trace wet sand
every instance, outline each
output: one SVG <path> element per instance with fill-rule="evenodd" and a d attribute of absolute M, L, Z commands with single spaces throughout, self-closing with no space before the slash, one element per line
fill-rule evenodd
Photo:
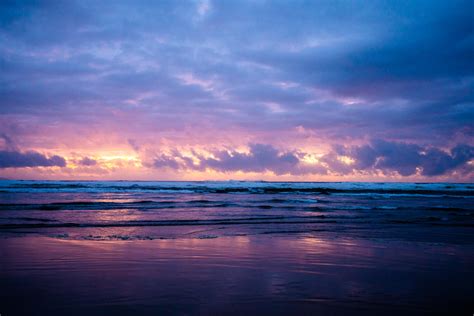
<path fill-rule="evenodd" d="M 474 248 L 472 244 L 454 244 L 422 242 L 393 239 L 367 239 L 300 234 L 296 235 L 240 236 L 205 239 L 193 238 L 121 241 L 76 240 L 44 237 L 1 238 L 0 247 L 1 262 L 0 277 L 1 315 L 289 315 L 431 315 L 435 314 L 468 315 L 472 314 Z"/>

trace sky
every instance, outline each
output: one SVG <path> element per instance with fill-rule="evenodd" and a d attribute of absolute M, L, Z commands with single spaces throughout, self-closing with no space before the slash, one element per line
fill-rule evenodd
<path fill-rule="evenodd" d="M 345 181 L 439 181 L 474 182 L 474 3 L 470 1 L 267 1 L 263 0 L 103 1 L 0 1 L 0 178 L 18 179 L 203 180 Z"/>

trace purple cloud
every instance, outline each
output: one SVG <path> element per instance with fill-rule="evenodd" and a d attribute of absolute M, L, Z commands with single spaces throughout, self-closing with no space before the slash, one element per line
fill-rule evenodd
<path fill-rule="evenodd" d="M 134 151 L 139 152 L 140 150 L 140 146 L 136 140 L 134 139 L 128 139 L 127 141 L 130 146 L 131 146 Z"/>
<path fill-rule="evenodd" d="M 212 152 L 214 158 L 207 158 L 194 152 L 194 157 L 200 162 L 196 163 L 189 157 L 185 157 L 176 150 L 169 155 L 162 154 L 157 156 L 153 161 L 152 166 L 156 168 L 168 168 L 180 170 L 190 170 L 203 171 L 210 169 L 221 172 L 234 172 L 238 171 L 247 172 L 272 172 L 278 175 L 287 174 L 308 174 L 313 173 L 326 174 L 326 169 L 319 166 L 310 166 L 302 164 L 299 157 L 302 153 L 291 151 L 280 151 L 272 146 L 267 144 L 249 144 L 249 152 L 241 152 L 234 150 L 218 150 Z"/>
<path fill-rule="evenodd" d="M 403 176 L 407 176 L 415 174 L 419 168 L 423 176 L 435 176 L 442 175 L 459 167 L 466 165 L 470 160 L 474 159 L 474 147 L 463 144 L 457 145 L 448 152 L 432 147 L 424 147 L 414 144 L 391 142 L 380 140 L 373 140 L 371 144 L 360 146 L 345 147 L 339 146 L 335 148 L 335 152 L 341 155 L 345 155 L 355 160 L 353 168 L 357 170 L 363 170 L 378 169 L 384 171 L 395 171 Z M 331 165 L 336 171 L 347 172 L 347 170 L 338 168 L 336 165 Z"/>
<path fill-rule="evenodd" d="M 23 152 L 19 150 L 16 144 L 10 136 L 6 134 L 0 134 L 0 140 L 3 140 L 0 144 L 0 168 L 12 168 L 35 167 L 53 167 L 51 166 L 65 167 L 66 163 L 65 159 L 61 156 L 55 155 L 48 157 L 42 154 L 35 151 L 29 151 Z"/>
<path fill-rule="evenodd" d="M 2 150 L 0 153 L 0 168 L 12 168 L 35 167 L 51 167 L 55 166 L 60 167 L 66 167 L 66 162 L 64 158 L 56 155 L 48 157 L 44 155 L 34 151 L 21 152 L 13 151 L 8 151 Z"/>
<path fill-rule="evenodd" d="M 295 153 L 289 152 L 280 152 L 270 145 L 260 144 L 251 144 L 249 147 L 249 153 L 240 153 L 236 151 L 220 151 L 213 153 L 217 158 L 209 158 L 201 160 L 201 167 L 208 168 L 225 172 L 232 171 L 259 172 L 271 171 L 277 174 L 281 174 L 290 173 L 295 170 L 299 162 L 299 160 Z"/>
<path fill-rule="evenodd" d="M 72 151 L 79 152 L 104 135 L 117 135 L 110 147 L 122 148 L 124 139 L 137 154 L 145 155 L 154 145 L 213 147 L 231 141 L 228 146 L 242 146 L 249 142 L 266 144 L 271 147 L 251 148 L 249 153 L 217 150 L 214 159 L 200 157 L 198 164 L 179 154 L 156 156 L 155 165 L 159 167 L 245 171 L 299 174 L 333 172 L 348 174 L 355 171 L 384 170 L 411 176 L 419 171 L 425 176 L 440 175 L 465 166 L 469 150 L 456 144 L 474 145 L 474 96 L 472 28 L 472 4 L 469 0 L 375 2 L 363 5 L 352 1 L 211 1 L 212 9 L 203 14 L 194 0 L 149 2 L 125 1 L 110 3 L 73 1 L 64 2 L 0 3 L 0 66 L 0 132 L 22 140 L 20 148 L 54 148 L 54 142 L 66 144 L 65 130 L 88 135 Z M 355 161 L 352 166 L 340 161 L 336 150 L 323 156 L 318 167 L 302 163 L 300 154 L 290 148 L 312 146 L 317 141 L 325 148 L 342 143 Z M 368 139 L 381 139 L 387 142 L 356 147 L 349 145 L 363 143 Z M 8 148 L 13 152 L 21 152 L 16 148 Z M 81 156 L 96 155 L 85 152 Z"/>
<path fill-rule="evenodd" d="M 17 147 L 14 142 L 9 136 L 5 134 L 1 134 L 0 137 L 1 141 L 2 139 L 2 145 L 1 143 L 0 148 L 10 151 L 16 151 L 17 149 Z"/>
<path fill-rule="evenodd" d="M 79 162 L 80 165 L 85 166 L 95 166 L 97 163 L 97 161 L 88 157 L 83 157 L 85 158 L 82 158 Z"/>
<path fill-rule="evenodd" d="M 38 123 L 46 125 L 54 118 L 91 126 L 98 120 L 113 120 L 114 109 L 127 110 L 131 116 L 140 108 L 149 114 L 127 127 L 134 132 L 159 132 L 172 131 L 191 121 L 198 129 L 205 118 L 213 121 L 216 129 L 222 125 L 242 128 L 248 131 L 273 134 L 299 126 L 314 130 L 320 135 L 335 139 L 375 137 L 413 142 L 432 140 L 439 146 L 456 136 L 466 141 L 474 134 L 472 126 L 473 79 L 470 1 L 452 1 L 378 3 L 362 6 L 349 2 L 275 2 L 229 1 L 213 3 L 210 13 L 201 17 L 193 0 L 186 5 L 173 2 L 148 3 L 124 2 L 107 5 L 72 1 L 66 3 L 4 4 L 0 15 L 2 43 L 0 50 L 2 77 L 0 115 L 14 114 L 38 118 Z M 268 111 L 268 103 L 277 104 L 280 111 Z M 357 99 L 356 104 L 348 107 L 344 98 Z M 122 22 L 125 16 L 129 22 L 125 29 Z M 186 80 L 186 74 L 192 74 L 193 81 Z M 406 132 L 399 132 L 402 124 Z"/>
<path fill-rule="evenodd" d="M 457 145 L 448 152 L 432 147 L 424 147 L 413 144 L 375 140 L 369 144 L 361 146 L 334 146 L 334 150 L 321 158 L 319 164 L 306 164 L 303 159 L 306 153 L 293 151 L 280 151 L 270 145 L 262 144 L 250 144 L 248 153 L 244 153 L 233 150 L 229 151 L 213 151 L 214 158 L 206 158 L 199 155 L 194 156 L 200 161 L 196 165 L 190 157 L 185 157 L 175 150 L 171 155 L 162 154 L 155 158 L 152 166 L 156 168 L 167 168 L 179 170 L 202 170 L 210 169 L 221 172 L 272 172 L 277 175 L 289 174 L 294 175 L 335 173 L 345 175 L 349 175 L 355 172 L 368 171 L 374 173 L 378 170 L 385 172 L 390 171 L 396 172 L 402 176 L 410 176 L 415 174 L 420 170 L 421 175 L 430 177 L 443 175 L 458 168 L 467 168 L 469 173 L 474 170 L 466 164 L 474 158 L 474 147 L 465 144 Z M 352 158 L 353 163 L 345 163 L 338 158 L 342 156 Z"/>

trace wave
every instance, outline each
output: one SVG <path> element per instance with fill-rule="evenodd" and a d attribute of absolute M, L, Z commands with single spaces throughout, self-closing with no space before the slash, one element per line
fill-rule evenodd
<path fill-rule="evenodd" d="M 239 181 L 224 182 L 214 181 L 192 182 L 139 182 L 117 181 L 25 181 L 1 180 L 0 185 L 0 192 L 30 192 L 34 191 L 45 192 L 95 192 L 99 193 L 108 192 L 149 192 L 166 193 L 237 194 L 312 194 L 321 196 L 335 194 L 389 194 L 398 195 L 402 194 L 415 195 L 435 195 L 464 196 L 474 196 L 474 186 L 470 184 L 424 183 L 365 183 L 349 182 L 345 183 L 311 182 L 250 182 Z"/>
<path fill-rule="evenodd" d="M 112 209 L 135 208 L 146 208 L 146 205 L 153 205 L 153 208 L 160 208 L 160 206 L 166 206 L 166 208 L 172 208 L 174 202 L 162 201 L 156 201 L 144 200 L 146 201 L 126 202 L 110 202 L 88 201 L 62 202 L 39 204 L 34 203 L 28 204 L 4 203 L 0 204 L 0 210 L 38 210 L 51 211 L 60 210 L 91 209 L 95 210 L 102 209 Z"/>
<path fill-rule="evenodd" d="M 451 196 L 474 197 L 474 191 L 458 190 L 433 190 L 419 189 L 415 190 L 407 189 L 344 189 L 322 188 L 237 188 L 188 188 L 181 188 L 177 187 L 167 188 L 158 188 L 148 187 L 144 188 L 122 187 L 118 188 L 112 187 L 106 187 L 96 191 L 104 192 L 107 189 L 125 191 L 123 192 L 134 191 L 157 191 L 157 193 L 192 193 L 205 194 L 209 193 L 214 194 L 234 194 L 238 193 L 255 194 L 309 194 L 320 195 L 343 194 L 352 194 L 361 195 L 359 194 L 400 195 L 429 196 Z M 31 187 L 27 189 L 35 189 L 35 187 Z M 3 193 L 11 192 L 10 191 L 5 191 Z M 204 200 L 200 203 L 206 203 Z"/>
<path fill-rule="evenodd" d="M 266 218 L 259 217 L 253 218 L 219 219 L 197 220 L 199 219 L 176 220 L 137 221 L 115 222 L 90 222 L 84 223 L 68 222 L 39 221 L 36 223 L 10 223 L 0 224 L 0 230 L 9 231 L 13 231 L 19 229 L 45 229 L 68 228 L 109 228 L 132 227 L 163 227 L 186 226 L 231 226 L 241 225 L 260 226 L 271 227 L 267 225 L 302 225 L 303 229 L 306 225 L 317 224 L 319 228 L 323 228 L 327 224 L 332 225 L 332 229 L 340 229 L 350 227 L 362 230 L 366 224 L 371 228 L 394 224 L 401 225 L 424 225 L 454 227 L 474 227 L 474 222 L 470 221 L 457 221 L 433 216 L 418 218 L 406 218 L 392 219 L 386 218 L 378 220 L 360 217 L 330 217 L 322 215 L 308 217 L 302 216 L 289 217 L 283 216 L 278 216 Z"/>
<path fill-rule="evenodd" d="M 65 228 L 69 227 L 82 228 L 89 228 L 94 227 L 98 228 L 115 227 L 131 227 L 154 226 L 203 226 L 226 225 L 255 225 L 262 224 L 266 225 L 271 224 L 300 224 L 323 223 L 336 223 L 336 220 L 327 219 L 327 217 L 323 215 L 313 216 L 303 217 L 299 216 L 291 217 L 283 216 L 239 218 L 227 219 L 218 219 L 200 220 L 196 219 L 176 220 L 140 221 L 115 222 L 95 223 L 75 223 L 71 222 L 57 223 L 16 223 L 0 224 L 0 229 L 39 228 Z"/>
<path fill-rule="evenodd" d="M 257 200 L 259 199 L 230 201 L 218 200 L 204 200 L 199 200 L 180 201 L 170 200 L 161 201 L 147 200 L 142 200 L 121 202 L 101 201 L 85 201 L 42 203 L 0 203 L 0 211 L 66 211 L 73 210 L 90 211 L 113 210 L 122 210 L 126 209 L 144 211 L 172 209 L 210 209 L 214 208 L 257 209 L 270 209 L 302 211 L 337 211 L 341 210 L 356 211 L 368 211 L 372 210 L 379 211 L 427 211 L 450 212 L 470 212 L 474 210 L 472 207 L 456 207 L 448 204 L 444 205 L 435 205 L 405 204 L 395 203 L 395 205 L 372 205 L 368 204 L 356 205 L 349 203 L 337 201 L 322 201 L 302 199 L 279 199 Z"/>

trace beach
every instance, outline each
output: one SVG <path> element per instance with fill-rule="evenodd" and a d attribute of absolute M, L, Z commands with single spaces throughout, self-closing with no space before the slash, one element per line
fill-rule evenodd
<path fill-rule="evenodd" d="M 0 314 L 5 315 L 131 315 L 373 315 L 399 315 L 472 314 L 474 246 L 473 228 L 472 186 L 467 184 L 281 183 L 253 182 L 96 182 L 0 181 L 0 254 L 2 258 L 0 273 Z"/>
<path fill-rule="evenodd" d="M 474 315 L 474 1 L 432 1 L 182 0 L 168 1 L 0 0 L 0 316 L 121 316 L 125 315 L 204 316 L 389 316 Z"/>

